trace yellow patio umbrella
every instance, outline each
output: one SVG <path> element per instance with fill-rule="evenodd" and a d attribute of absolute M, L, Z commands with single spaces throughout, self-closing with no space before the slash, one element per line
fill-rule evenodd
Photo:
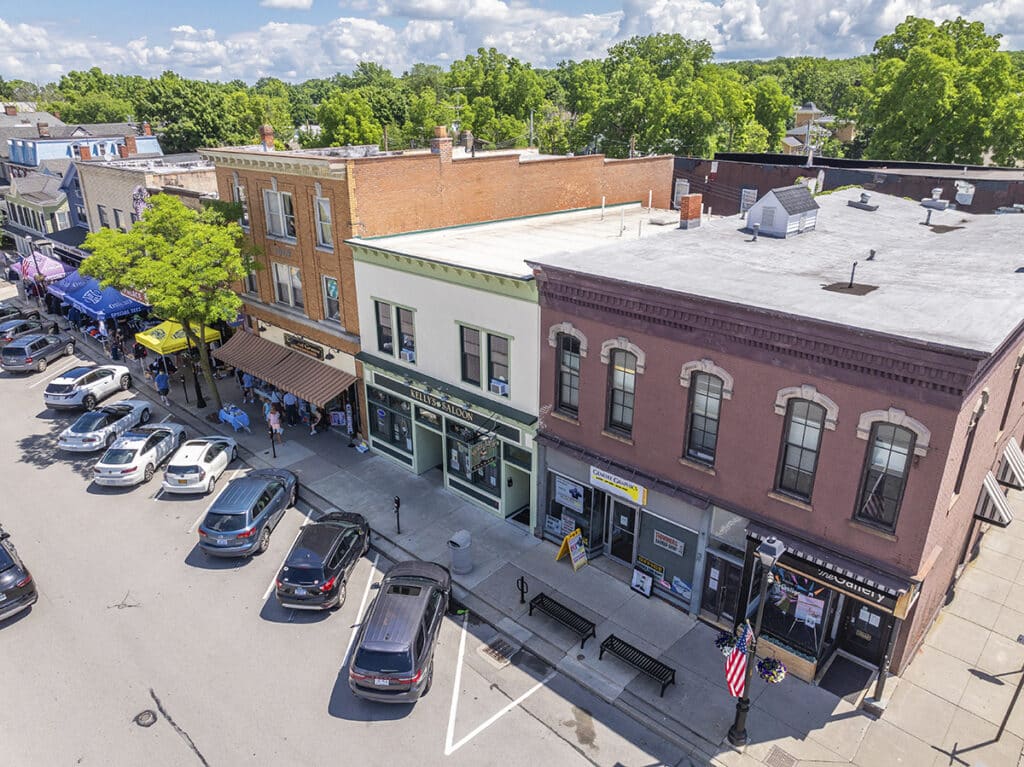
<path fill-rule="evenodd" d="M 135 335 L 135 340 L 142 345 L 160 355 L 172 354 L 188 348 L 189 343 L 181 324 L 168 320 Z M 204 336 L 205 343 L 209 343 L 220 339 L 220 332 L 207 326 Z"/>

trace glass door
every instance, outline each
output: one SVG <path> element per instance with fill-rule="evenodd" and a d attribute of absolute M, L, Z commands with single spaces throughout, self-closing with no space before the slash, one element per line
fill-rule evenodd
<path fill-rule="evenodd" d="M 708 551 L 701 608 L 706 618 L 723 625 L 734 623 L 741 603 L 740 596 L 742 576 L 742 566 Z"/>
<path fill-rule="evenodd" d="M 872 664 L 876 664 L 881 660 L 888 637 L 889 615 L 849 598 L 846 606 L 843 633 L 840 646 L 845 650 Z"/>
<path fill-rule="evenodd" d="M 612 500 L 609 524 L 608 553 L 611 557 L 632 566 L 633 560 L 634 543 L 637 509 Z"/>

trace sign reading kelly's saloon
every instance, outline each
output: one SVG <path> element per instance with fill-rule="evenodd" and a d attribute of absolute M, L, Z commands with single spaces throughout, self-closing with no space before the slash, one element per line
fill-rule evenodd
<path fill-rule="evenodd" d="M 473 412 L 466 407 L 460 407 L 451 402 L 433 396 L 415 388 L 409 388 L 409 396 L 414 399 L 435 409 L 457 417 L 469 423 L 475 423 L 475 416 Z"/>
<path fill-rule="evenodd" d="M 647 488 L 638 484 L 631 482 L 616 475 L 593 466 L 590 466 L 590 485 L 637 505 L 645 505 L 647 501 Z"/>

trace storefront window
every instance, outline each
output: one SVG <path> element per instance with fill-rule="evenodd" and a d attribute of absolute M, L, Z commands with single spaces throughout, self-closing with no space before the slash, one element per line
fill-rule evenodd
<path fill-rule="evenodd" d="M 389 444 L 408 453 L 413 453 L 412 427 L 410 417 L 410 403 L 373 387 L 367 387 L 367 395 L 370 402 L 370 432 L 375 440 Z"/>
<path fill-rule="evenodd" d="M 433 411 L 421 407 L 417 407 L 415 412 L 416 414 L 416 420 L 427 425 L 439 430 L 442 430 L 442 420 L 440 415 Z"/>
<path fill-rule="evenodd" d="M 640 530 L 636 544 L 636 566 L 653 577 L 655 589 L 672 598 L 688 603 L 692 600 L 693 579 L 698 545 L 698 534 L 648 512 L 644 510 L 641 515 Z"/>
<path fill-rule="evenodd" d="M 501 479 L 500 442 L 494 437 L 489 438 L 449 420 L 448 424 L 447 455 L 449 477 L 457 478 L 493 496 L 501 497 Z"/>
<path fill-rule="evenodd" d="M 560 475 L 548 472 L 548 494 L 549 502 L 544 524 L 544 537 L 559 544 L 565 535 L 578 527 L 581 532 L 583 541 L 589 555 L 598 555 L 603 552 L 604 544 L 606 494 L 602 492 Z"/>
<path fill-rule="evenodd" d="M 818 658 L 825 638 L 824 626 L 828 626 L 835 592 L 823 585 L 778 566 L 772 569 L 773 580 L 769 588 L 762 621 L 763 630 L 791 647 Z"/>
<path fill-rule="evenodd" d="M 528 471 L 532 469 L 532 454 L 526 450 L 508 443 L 504 443 L 504 459 L 515 464 Z"/>

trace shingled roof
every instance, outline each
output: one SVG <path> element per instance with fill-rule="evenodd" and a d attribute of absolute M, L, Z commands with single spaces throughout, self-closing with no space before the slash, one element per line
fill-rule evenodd
<path fill-rule="evenodd" d="M 798 214 L 813 210 L 818 210 L 819 206 L 806 186 L 798 184 L 791 186 L 774 189 L 772 191 L 782 207 L 790 215 Z"/>

